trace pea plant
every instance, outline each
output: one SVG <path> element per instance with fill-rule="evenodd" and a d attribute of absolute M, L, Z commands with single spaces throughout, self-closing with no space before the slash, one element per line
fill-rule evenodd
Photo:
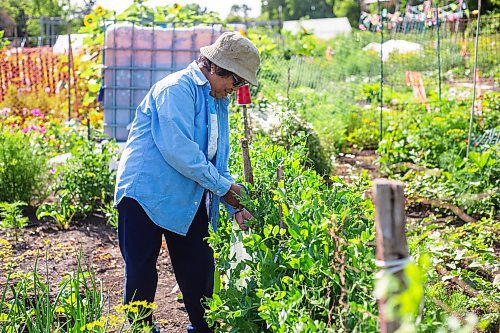
<path fill-rule="evenodd" d="M 251 156 L 255 172 L 255 184 L 248 184 L 249 189 L 255 196 L 245 198 L 245 204 L 255 217 L 250 232 L 240 235 L 241 231 L 234 231 L 230 224 L 221 226 L 217 233 L 211 234 L 210 241 L 217 255 L 217 269 L 222 273 L 220 289 L 209 302 L 208 320 L 220 322 L 219 332 L 337 332 L 339 328 L 349 331 L 375 331 L 377 326 L 375 300 L 372 294 L 374 263 L 372 204 L 364 195 L 363 188 L 368 185 L 362 182 L 351 188 L 336 177 L 332 178 L 333 186 L 327 186 L 323 178 L 306 166 L 307 153 L 302 142 L 306 142 L 299 133 L 294 133 L 295 144 L 289 146 L 288 150 L 281 146 L 273 145 L 268 137 L 257 135 L 252 144 Z M 249 258 L 237 262 L 231 247 L 239 238 Z M 277 182 L 276 171 L 279 165 L 283 166 L 285 175 L 284 180 Z M 234 158 L 231 169 L 241 176 L 240 160 Z M 233 143 L 233 156 L 240 156 L 237 144 Z"/>

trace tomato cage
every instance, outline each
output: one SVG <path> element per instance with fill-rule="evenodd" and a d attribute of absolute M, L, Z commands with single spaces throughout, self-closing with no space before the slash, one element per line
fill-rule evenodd
<path fill-rule="evenodd" d="M 104 134 L 121 142 L 126 140 L 137 107 L 153 84 L 169 74 L 184 68 L 199 56 L 199 49 L 214 42 L 223 30 L 223 25 L 218 23 L 150 22 L 110 20 L 104 22 L 105 33 L 103 51 L 103 65 L 104 69 L 103 86 Z"/>

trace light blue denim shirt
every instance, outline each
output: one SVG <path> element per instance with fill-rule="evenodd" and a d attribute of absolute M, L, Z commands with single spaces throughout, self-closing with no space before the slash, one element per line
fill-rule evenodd
<path fill-rule="evenodd" d="M 233 181 L 228 170 L 229 140 L 228 109 L 229 98 L 215 99 L 209 95 L 211 85 L 194 61 L 186 69 L 172 74 L 157 82 L 150 90 L 137 109 L 125 147 L 119 162 L 115 195 L 115 206 L 124 197 L 129 197 L 138 201 L 153 222 L 159 226 L 185 236 L 201 203 L 204 190 L 212 192 L 210 204 L 210 220 L 215 231 L 217 227 L 218 211 L 221 196 L 227 193 Z M 218 120 L 218 138 L 216 155 L 212 161 L 207 160 L 210 131 L 210 111 L 215 109 Z"/>

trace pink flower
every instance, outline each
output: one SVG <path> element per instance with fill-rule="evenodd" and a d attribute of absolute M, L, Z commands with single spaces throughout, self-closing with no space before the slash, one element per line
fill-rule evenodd
<path fill-rule="evenodd" d="M 45 90 L 46 93 L 50 93 L 51 90 L 50 87 L 46 87 Z"/>
<path fill-rule="evenodd" d="M 26 134 L 27 133 L 30 131 L 30 128 L 24 128 L 23 127 L 22 132 Z"/>
<path fill-rule="evenodd" d="M 51 168 L 50 170 L 50 174 L 53 175 L 55 174 L 55 169 Z"/>
<path fill-rule="evenodd" d="M 23 108 L 23 113 L 22 111 L 24 117 L 25 116 L 28 114 L 29 110 L 27 108 Z"/>
<path fill-rule="evenodd" d="M 45 133 L 46 131 L 46 129 L 42 124 L 39 128 L 39 132 L 41 133 Z"/>
<path fill-rule="evenodd" d="M 30 125 L 29 130 L 37 131 L 35 130 L 37 130 L 37 126 L 33 125 Z"/>
<path fill-rule="evenodd" d="M 40 117 L 44 117 L 43 113 L 39 110 L 41 109 L 35 108 L 37 109 L 32 109 L 31 114 L 36 117 L 38 116 Z"/>
<path fill-rule="evenodd" d="M 4 108 L 0 110 L 0 115 L 4 115 L 10 113 L 11 111 L 11 109 L 7 107 L 4 107 Z"/>

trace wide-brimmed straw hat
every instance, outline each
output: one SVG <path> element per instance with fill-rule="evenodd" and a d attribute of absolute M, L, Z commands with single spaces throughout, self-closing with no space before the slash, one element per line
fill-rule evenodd
<path fill-rule="evenodd" d="M 255 45 L 248 39 L 237 32 L 224 32 L 213 44 L 201 48 L 200 52 L 214 64 L 237 75 L 253 85 L 257 86 L 257 73 L 260 63 L 260 59 L 259 52 Z"/>

